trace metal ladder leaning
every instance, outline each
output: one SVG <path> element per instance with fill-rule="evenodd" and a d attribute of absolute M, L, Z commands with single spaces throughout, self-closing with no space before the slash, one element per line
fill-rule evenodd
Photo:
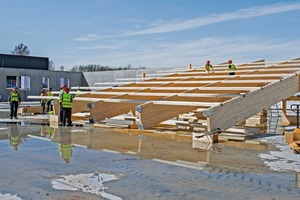
<path fill-rule="evenodd" d="M 280 111 L 281 109 L 278 104 L 280 103 L 276 103 L 276 104 L 268 109 L 268 133 L 271 134 L 276 134 L 276 133 L 281 115 Z"/>

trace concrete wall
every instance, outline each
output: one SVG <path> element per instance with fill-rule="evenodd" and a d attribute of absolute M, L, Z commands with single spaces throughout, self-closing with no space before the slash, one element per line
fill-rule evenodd
<path fill-rule="evenodd" d="M 11 88 L 6 88 L 6 80 L 7 76 L 16 76 L 18 81 L 21 76 L 30 76 L 30 90 L 25 90 L 19 89 L 22 99 L 26 101 L 29 99 L 25 98 L 30 95 L 40 95 L 41 90 L 43 86 L 43 77 L 49 78 L 49 87 L 53 87 L 53 91 L 60 91 L 60 79 L 63 77 L 66 85 L 69 81 L 69 87 L 78 86 L 78 85 L 83 86 L 88 86 L 86 81 L 82 73 L 78 72 L 73 73 L 75 72 L 54 71 L 42 70 L 22 69 L 4 68 L 0 68 L 0 93 L 1 97 L 0 101 L 7 101 Z M 18 87 L 20 87 L 20 83 L 18 83 Z"/>

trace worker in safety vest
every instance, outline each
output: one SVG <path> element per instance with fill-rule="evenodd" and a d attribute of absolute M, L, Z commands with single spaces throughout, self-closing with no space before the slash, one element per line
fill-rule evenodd
<path fill-rule="evenodd" d="M 52 98 L 48 98 L 50 99 L 47 99 L 47 112 L 50 114 L 54 114 L 52 113 L 53 111 L 53 107 L 52 103 L 53 99 Z M 52 97 L 53 97 L 53 95 L 52 88 L 50 87 L 47 93 L 47 96 Z"/>
<path fill-rule="evenodd" d="M 45 99 L 41 98 L 40 102 L 41 106 L 41 112 L 39 113 L 44 114 L 45 114 L 46 105 L 47 99 Z M 47 96 L 46 95 L 46 91 L 43 89 L 42 88 L 40 96 L 43 97 Z"/>
<path fill-rule="evenodd" d="M 214 71 L 213 67 L 210 63 L 210 59 L 209 61 L 208 59 L 205 65 L 205 71 L 208 73 L 210 73 L 210 71 Z"/>
<path fill-rule="evenodd" d="M 65 84 L 61 87 L 61 89 L 59 94 L 59 98 L 60 112 L 60 122 L 62 125 L 63 121 L 63 113 L 62 100 L 62 96 L 65 92 L 66 87 L 67 88 Z"/>
<path fill-rule="evenodd" d="M 71 116 L 72 112 L 72 104 L 73 98 L 71 94 L 69 94 L 69 88 L 66 88 L 64 94 L 62 94 L 61 99 L 63 110 L 63 120 L 62 125 L 65 126 L 66 124 L 66 120 L 68 124 L 68 126 L 72 126 Z"/>
<path fill-rule="evenodd" d="M 9 95 L 8 100 L 10 104 L 10 118 L 11 120 L 14 116 L 15 119 L 19 119 L 17 117 L 17 113 L 18 107 L 21 101 L 21 98 L 17 87 L 14 87 L 12 91 L 11 91 Z"/>
<path fill-rule="evenodd" d="M 232 63 L 232 60 L 228 60 L 228 65 L 229 63 L 228 70 L 230 71 L 229 74 L 230 75 L 235 75 L 236 66 Z"/>

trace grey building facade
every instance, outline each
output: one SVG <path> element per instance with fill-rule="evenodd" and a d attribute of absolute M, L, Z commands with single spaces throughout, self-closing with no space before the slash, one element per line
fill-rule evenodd
<path fill-rule="evenodd" d="M 27 99 L 27 96 L 35 96 L 40 95 L 42 89 L 53 88 L 53 91 L 59 91 L 62 85 L 65 84 L 69 87 L 78 86 L 88 86 L 83 74 L 84 73 L 78 72 L 52 71 L 48 71 L 48 58 L 25 56 L 19 56 L 0 54 L 0 101 L 4 102 L 8 100 L 9 93 L 10 93 L 13 87 L 18 87 L 21 97 L 23 101 L 31 101 L 31 99 Z"/>

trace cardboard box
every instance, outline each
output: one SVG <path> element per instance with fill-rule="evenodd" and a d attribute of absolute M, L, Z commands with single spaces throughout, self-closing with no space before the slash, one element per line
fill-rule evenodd
<path fill-rule="evenodd" d="M 288 145 L 289 144 L 296 141 L 300 141 L 300 129 L 295 129 L 294 132 L 287 132 L 286 130 L 285 135 L 285 141 Z"/>
<path fill-rule="evenodd" d="M 288 144 L 292 143 L 294 141 L 293 138 L 294 133 L 292 132 L 285 132 L 285 142 Z"/>
<path fill-rule="evenodd" d="M 49 120 L 50 122 L 54 122 L 58 123 L 59 120 L 59 116 L 57 115 L 49 115 Z"/>

